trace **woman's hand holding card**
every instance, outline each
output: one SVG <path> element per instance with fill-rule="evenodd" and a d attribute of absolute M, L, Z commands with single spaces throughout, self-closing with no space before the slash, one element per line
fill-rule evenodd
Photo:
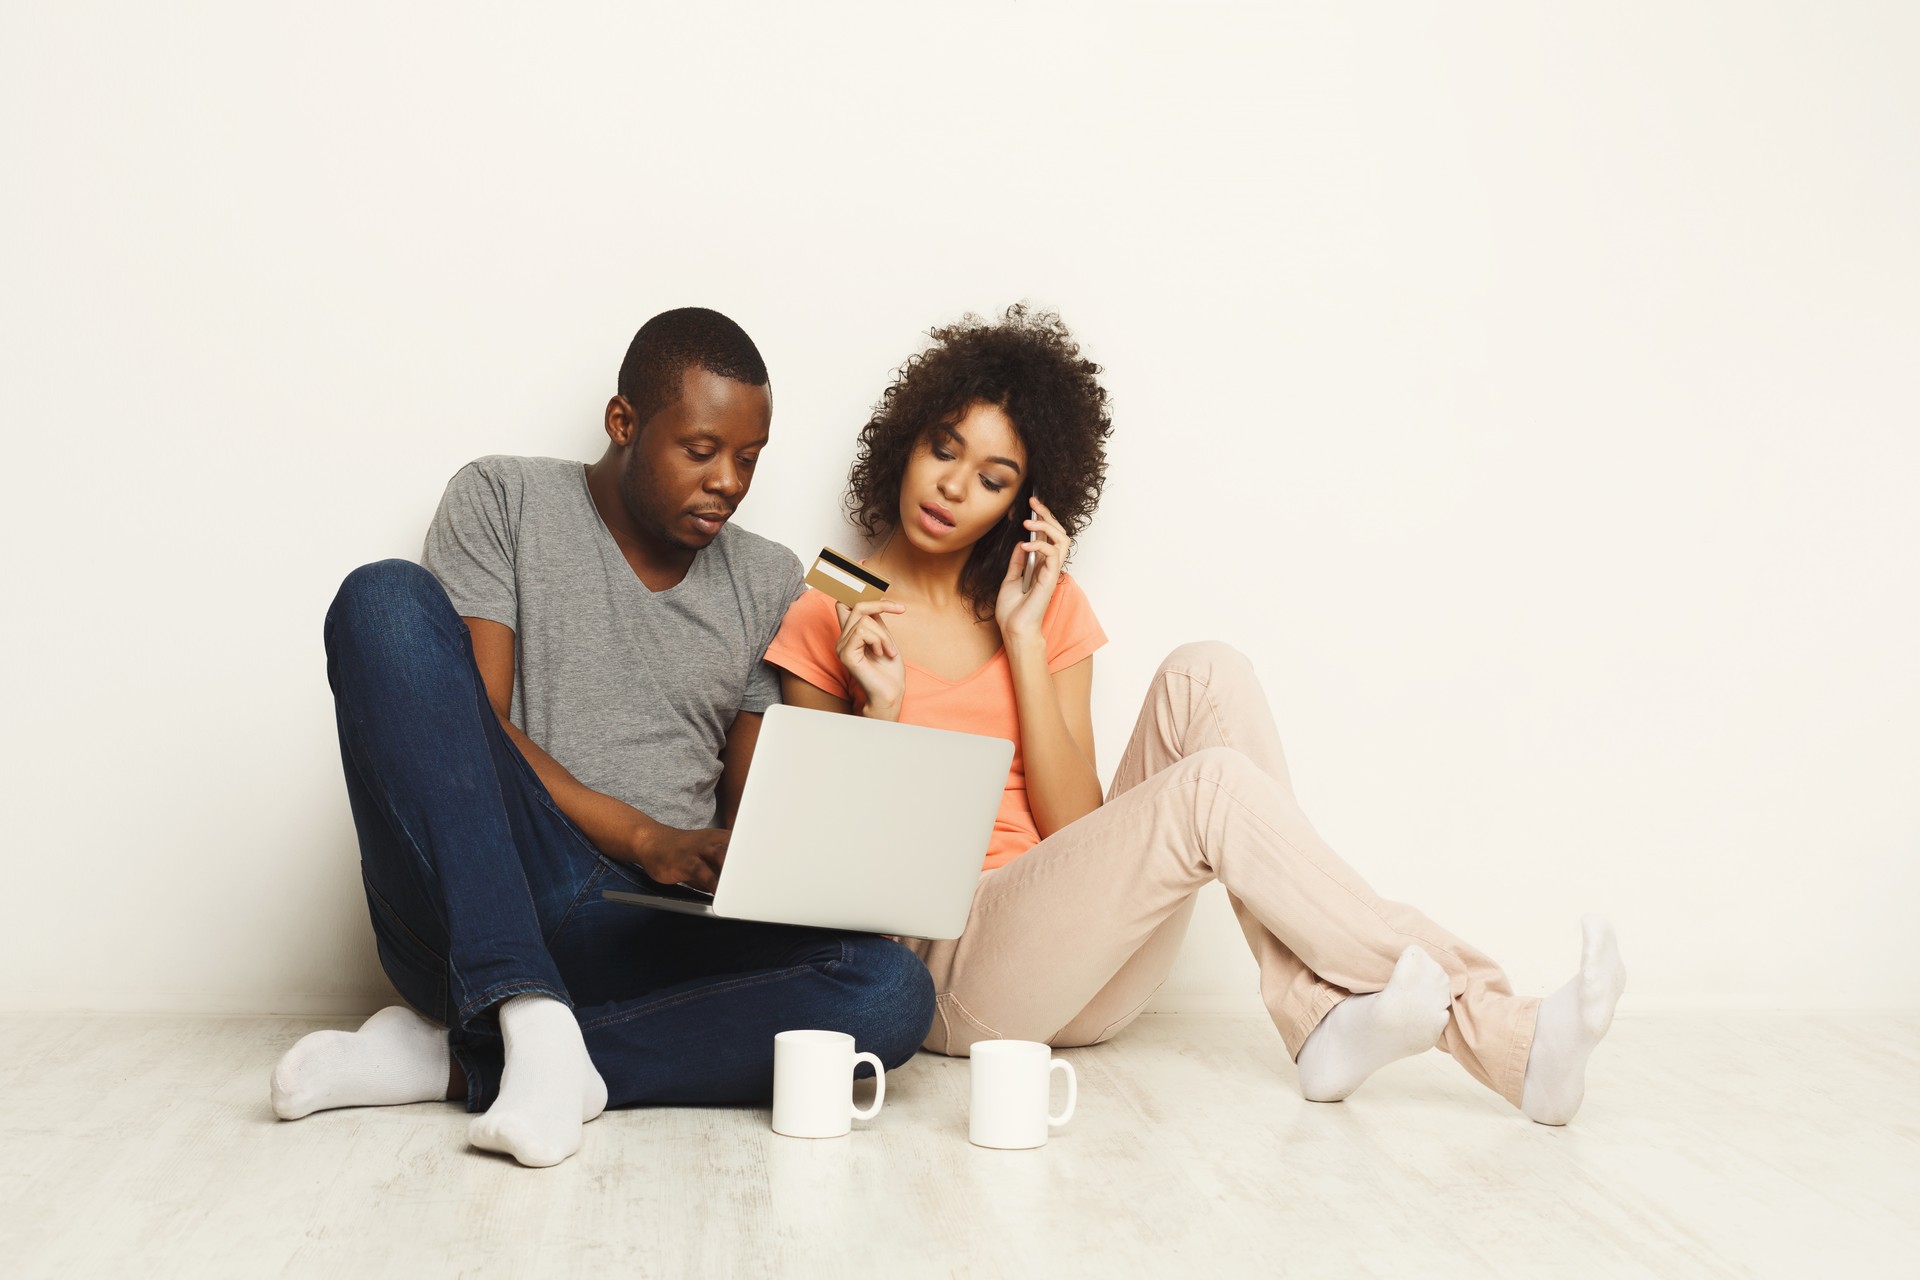
<path fill-rule="evenodd" d="M 842 631 L 835 651 L 841 663 L 865 695 L 867 703 L 863 713 L 870 718 L 898 720 L 904 695 L 905 671 L 899 649 L 888 630 L 883 615 L 905 613 L 905 606 L 891 600 L 873 599 L 851 606 L 835 602 Z"/>

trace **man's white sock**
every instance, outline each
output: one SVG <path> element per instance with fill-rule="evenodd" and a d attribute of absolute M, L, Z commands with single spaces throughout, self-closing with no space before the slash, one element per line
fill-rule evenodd
<path fill-rule="evenodd" d="M 403 1006 L 391 1006 L 378 1011 L 356 1031 L 321 1030 L 303 1037 L 284 1055 L 272 1073 L 270 1091 L 273 1108 L 281 1119 L 298 1119 L 319 1110 L 342 1107 L 392 1105 L 445 1099 L 449 1075 L 447 1031 Z"/>
<path fill-rule="evenodd" d="M 1449 974 L 1418 946 L 1409 946 L 1401 955 L 1387 985 L 1378 993 L 1350 996 L 1333 1007 L 1309 1035 L 1296 1061 L 1302 1095 L 1311 1101 L 1332 1102 L 1346 1098 L 1375 1071 L 1390 1062 L 1429 1050 L 1437 1043 L 1449 1016 L 1451 995 Z"/>
<path fill-rule="evenodd" d="M 579 1150 L 583 1124 L 603 1112 L 608 1094 L 604 1082 L 592 1065 L 573 1011 L 556 999 L 539 995 L 522 995 L 501 1002 L 497 1013 L 505 1047 L 505 1065 L 499 1095 L 488 1111 L 469 1122 L 469 1141 L 477 1147 L 508 1154 L 524 1165 L 542 1167 L 557 1164 Z"/>
<path fill-rule="evenodd" d="M 1585 1066 L 1591 1053 L 1609 1029 L 1618 1000 L 1624 990 L 1626 975 L 1611 925 L 1596 914 L 1582 918 L 1583 951 L 1580 971 L 1565 986 L 1541 1002 L 1523 1088 L 1522 1110 L 1531 1120 L 1548 1125 L 1568 1124 L 1583 1100 Z"/>

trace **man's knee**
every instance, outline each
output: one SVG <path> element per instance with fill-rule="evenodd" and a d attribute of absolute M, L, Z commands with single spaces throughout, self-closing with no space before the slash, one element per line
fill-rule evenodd
<path fill-rule="evenodd" d="M 361 566 L 350 572 L 343 581 L 326 615 L 325 634 L 329 649 L 344 635 L 394 636 L 395 632 L 420 623 L 443 622 L 454 615 L 444 589 L 428 570 L 408 560 L 388 559 Z"/>
<path fill-rule="evenodd" d="M 418 564 L 400 559 L 387 559 L 363 565 L 351 571 L 342 582 L 328 613 L 329 626 L 384 617 L 445 599 L 445 593 L 431 573 Z"/>
<path fill-rule="evenodd" d="M 860 1049 L 877 1054 L 890 1070 L 909 1061 L 926 1037 L 934 1021 L 935 993 L 931 976 L 921 959 L 901 944 L 882 938 L 848 938 L 846 942 L 855 990 L 855 1006 L 850 1012 Z"/>

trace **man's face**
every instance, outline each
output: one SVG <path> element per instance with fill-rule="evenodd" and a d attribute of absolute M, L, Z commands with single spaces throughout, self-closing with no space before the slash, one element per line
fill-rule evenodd
<path fill-rule="evenodd" d="M 683 371 L 681 397 L 635 429 L 621 475 L 620 490 L 624 507 L 640 529 L 667 544 L 695 552 L 707 546 L 746 495 L 762 448 L 769 438 L 771 400 L 769 387 L 749 385 L 691 366 Z"/>

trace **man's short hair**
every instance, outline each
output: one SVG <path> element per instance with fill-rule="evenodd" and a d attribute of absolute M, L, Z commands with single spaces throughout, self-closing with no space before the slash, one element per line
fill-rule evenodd
<path fill-rule="evenodd" d="M 764 360 L 752 340 L 739 325 L 721 313 L 705 308 L 689 307 L 665 311 L 648 320 L 634 336 L 619 370 L 617 390 L 632 405 L 638 424 L 644 426 L 655 414 L 680 399 L 683 372 L 689 367 L 697 367 L 726 378 L 754 386 L 766 386 L 769 380 Z"/>

